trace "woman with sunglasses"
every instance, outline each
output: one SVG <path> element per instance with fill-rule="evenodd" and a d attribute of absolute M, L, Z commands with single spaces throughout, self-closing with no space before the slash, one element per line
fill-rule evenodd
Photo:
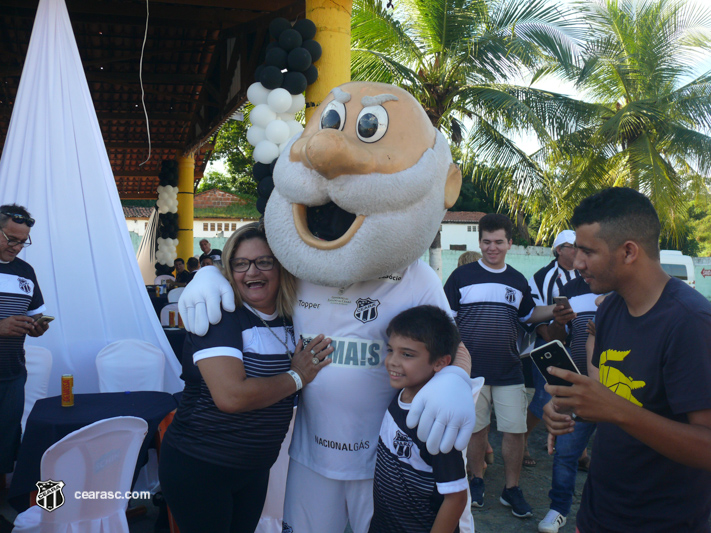
<path fill-rule="evenodd" d="M 183 353 L 183 375 L 185 387 L 179 407 L 162 443 L 159 475 L 164 496 L 182 533 L 248 533 L 255 531 L 264 504 L 270 468 L 276 460 L 291 419 L 295 393 L 312 381 L 318 372 L 330 362 L 330 340 L 320 335 L 305 346 L 295 340 L 289 316 L 295 300 L 295 279 L 276 261 L 267 243 L 263 225 L 254 223 L 240 228 L 228 240 L 223 251 L 223 273 L 234 289 L 237 308 L 233 313 L 224 312 L 220 323 L 211 326 L 205 337 L 188 334 Z"/>

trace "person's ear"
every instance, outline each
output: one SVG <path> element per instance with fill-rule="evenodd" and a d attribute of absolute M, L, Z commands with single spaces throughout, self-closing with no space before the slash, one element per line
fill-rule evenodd
<path fill-rule="evenodd" d="M 631 264 L 638 260 L 640 255 L 642 251 L 638 243 L 634 241 L 629 240 L 624 242 L 622 246 L 621 246 L 623 254 L 623 262 L 626 264 Z"/>
<path fill-rule="evenodd" d="M 433 367 L 434 371 L 437 372 L 450 365 L 452 361 L 451 355 L 446 355 L 437 359 Z"/>
<path fill-rule="evenodd" d="M 449 167 L 448 173 L 445 185 L 445 195 L 444 199 L 445 201 L 444 205 L 445 209 L 449 209 L 456 203 L 461 189 L 462 181 L 462 175 L 458 166 L 453 163 L 451 163 Z"/>

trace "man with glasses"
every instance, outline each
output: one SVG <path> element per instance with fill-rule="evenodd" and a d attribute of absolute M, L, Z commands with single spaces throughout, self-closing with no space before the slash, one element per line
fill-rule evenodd
<path fill-rule="evenodd" d="M 0 486 L 4 484 L 4 473 L 12 472 L 21 434 L 21 421 L 24 405 L 24 387 L 27 376 L 25 365 L 24 341 L 26 335 L 37 337 L 42 336 L 49 327 L 47 323 L 37 323 L 35 319 L 39 318 L 45 310 L 44 301 L 33 268 L 17 256 L 22 249 L 31 245 L 30 230 L 35 222 L 24 207 L 13 204 L 0 206 Z"/>

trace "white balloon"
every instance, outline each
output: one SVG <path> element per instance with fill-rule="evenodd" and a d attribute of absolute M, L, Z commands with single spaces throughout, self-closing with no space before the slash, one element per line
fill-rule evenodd
<path fill-rule="evenodd" d="M 268 95 L 271 91 L 267 89 L 259 82 L 255 82 L 248 88 L 247 93 L 247 98 L 253 105 L 266 104 Z"/>
<path fill-rule="evenodd" d="M 277 158 L 279 154 L 279 150 L 276 144 L 268 140 L 264 140 L 259 143 L 254 149 L 253 154 L 254 159 L 258 162 L 265 164 L 270 164 L 273 160 Z"/>
<path fill-rule="evenodd" d="M 285 148 L 287 144 L 286 142 L 278 145 L 279 153 L 280 154 L 282 153 Z"/>
<path fill-rule="evenodd" d="M 290 131 L 289 138 L 290 138 L 294 136 L 303 132 L 304 128 L 301 123 L 295 120 L 292 120 L 287 122 L 287 124 L 289 128 L 289 133 Z"/>
<path fill-rule="evenodd" d="M 160 184 L 157 188 L 157 191 L 159 195 L 164 191 L 165 187 L 166 186 L 160 186 Z"/>
<path fill-rule="evenodd" d="M 265 128 L 272 121 L 276 119 L 276 114 L 267 104 L 261 104 L 254 107 L 250 113 L 249 117 L 252 124 Z"/>
<path fill-rule="evenodd" d="M 283 143 L 289 139 L 289 127 L 286 122 L 279 120 L 274 120 L 265 128 L 266 139 L 278 145 Z"/>
<path fill-rule="evenodd" d="M 172 186 L 172 191 L 173 195 L 177 198 L 177 196 L 179 193 L 179 187 L 175 186 L 173 188 Z"/>
<path fill-rule="evenodd" d="M 286 89 L 278 88 L 270 92 L 267 99 L 268 106 L 275 113 L 284 113 L 292 106 L 292 99 L 290 93 Z"/>
<path fill-rule="evenodd" d="M 266 138 L 265 133 L 265 129 L 257 125 L 253 125 L 248 128 L 247 134 L 247 139 L 250 145 L 255 146 L 260 142 Z"/>
<path fill-rule="evenodd" d="M 174 258 L 169 258 L 166 263 L 168 267 L 174 267 Z"/>
<path fill-rule="evenodd" d="M 165 241 L 166 240 L 161 237 L 158 237 L 156 240 L 157 244 L 158 242 L 159 250 L 161 246 Z"/>
<path fill-rule="evenodd" d="M 290 113 L 281 113 L 277 115 L 277 119 L 287 122 L 295 119 L 295 115 Z"/>
<path fill-rule="evenodd" d="M 179 243 L 179 239 L 177 238 L 173 239 L 171 239 L 172 244 L 175 248 Z"/>
<path fill-rule="evenodd" d="M 305 98 L 303 94 L 298 94 L 296 95 L 291 95 L 292 101 L 291 105 L 287 111 L 289 113 L 294 114 L 301 110 L 305 108 Z"/>
<path fill-rule="evenodd" d="M 165 205 L 159 205 L 158 208 L 158 213 L 160 214 L 164 214 L 168 212 L 167 210 L 167 206 Z"/>

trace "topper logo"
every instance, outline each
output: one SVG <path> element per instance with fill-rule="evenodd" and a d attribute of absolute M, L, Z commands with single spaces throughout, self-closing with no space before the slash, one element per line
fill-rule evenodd
<path fill-rule="evenodd" d="M 298 305 L 306 309 L 317 309 L 319 308 L 321 304 L 308 302 L 302 300 L 298 300 Z"/>

